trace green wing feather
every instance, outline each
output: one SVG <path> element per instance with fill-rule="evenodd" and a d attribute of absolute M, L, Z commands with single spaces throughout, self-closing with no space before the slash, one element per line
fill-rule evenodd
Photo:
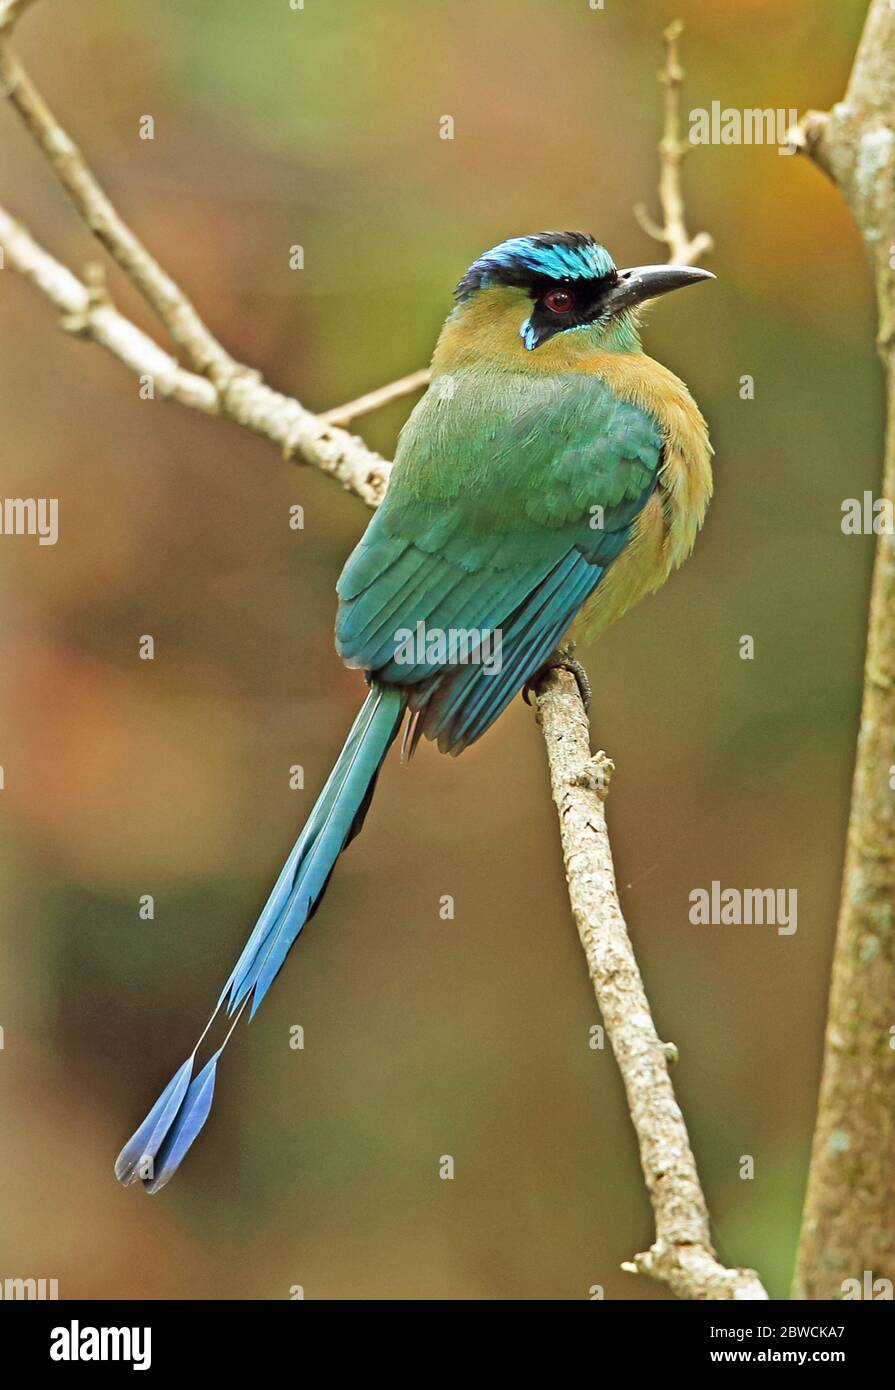
<path fill-rule="evenodd" d="M 627 539 L 634 521 L 656 486 L 663 439 L 652 416 L 615 396 L 599 378 L 579 374 L 556 376 L 467 368 L 434 381 L 403 429 L 386 498 L 345 566 L 338 587 L 337 648 L 347 664 L 364 669 L 380 682 L 411 688 L 411 704 L 420 709 L 420 731 L 456 752 L 480 735 L 546 659 Z M 481 666 L 444 667 L 422 659 L 412 664 L 395 659 L 398 632 L 421 624 L 429 631 L 502 629 L 502 667 L 499 675 L 486 676 Z"/>

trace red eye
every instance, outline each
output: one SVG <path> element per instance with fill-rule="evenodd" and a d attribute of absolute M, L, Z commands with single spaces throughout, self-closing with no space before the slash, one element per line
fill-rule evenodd
<path fill-rule="evenodd" d="M 545 296 L 544 302 L 546 307 L 551 311 L 558 314 L 568 313 L 572 309 L 574 301 L 572 295 L 568 290 L 558 289 L 550 292 Z"/>

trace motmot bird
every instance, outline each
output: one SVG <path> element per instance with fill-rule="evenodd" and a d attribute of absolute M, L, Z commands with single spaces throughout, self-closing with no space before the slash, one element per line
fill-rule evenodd
<path fill-rule="evenodd" d="M 553 657 L 579 612 L 595 635 L 665 580 L 691 552 L 712 493 L 711 448 L 704 419 L 682 381 L 642 351 L 639 310 L 646 301 L 713 276 L 705 270 L 667 264 L 619 270 L 607 250 L 586 233 L 524 235 L 503 242 L 476 259 L 460 281 L 432 358 L 431 383 L 402 430 L 386 496 L 344 567 L 337 586 L 336 649 L 347 666 L 363 671 L 370 689 L 330 774 L 197 1043 L 117 1159 L 116 1177 L 155 1193 L 169 1181 L 209 1116 L 219 1056 L 244 1010 L 252 1018 L 303 928 L 318 907 L 339 856 L 362 826 L 382 763 L 406 717 L 404 743 L 411 753 L 423 735 L 454 756 L 481 737 L 516 695 L 530 686 Z M 485 662 L 447 642 L 414 646 L 403 634 L 500 633 L 500 660 Z M 198 1051 L 219 1015 L 224 1038 L 195 1076 Z"/>

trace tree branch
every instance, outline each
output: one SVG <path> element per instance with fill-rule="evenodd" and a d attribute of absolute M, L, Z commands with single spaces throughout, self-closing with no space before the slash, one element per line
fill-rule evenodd
<path fill-rule="evenodd" d="M 23 227 L 0 209 L 0 243 L 11 266 L 46 296 L 62 316 L 62 327 L 104 347 L 136 375 L 153 377 L 160 395 L 207 414 L 223 416 L 278 443 L 287 457 L 295 454 L 333 476 L 371 507 L 382 501 L 391 465 L 336 426 L 423 385 L 428 373 L 419 372 L 319 417 L 265 384 L 258 373 L 233 359 L 207 329 L 194 307 L 124 223 L 6 44 L 9 31 L 29 0 L 0 0 L 0 75 L 10 99 L 85 222 L 147 301 L 187 361 L 185 368 L 113 307 L 95 275 L 87 285 L 44 251 Z M 590 758 L 587 718 L 574 682 L 563 672 L 553 672 L 540 683 L 537 695 L 538 716 L 547 748 L 553 797 L 557 806 L 571 902 L 597 998 L 624 1080 L 656 1224 L 656 1243 L 624 1268 L 650 1273 L 685 1298 L 761 1299 L 767 1296 L 753 1271 L 725 1269 L 716 1259 L 709 1237 L 709 1220 L 684 1122 L 668 1076 L 669 1047 L 658 1038 L 619 904 L 602 800 L 609 763 L 603 754 Z M 695 259 L 711 244 L 705 233 L 679 248 L 684 223 L 679 181 L 680 151 L 668 144 L 666 154 L 675 178 L 663 179 L 664 239 L 678 260 Z M 665 41 L 669 48 L 669 103 L 677 101 L 676 33 Z M 671 128 L 666 104 L 666 142 Z"/>
<path fill-rule="evenodd" d="M 794 1287 L 795 1298 L 842 1299 L 848 1279 L 862 1284 L 865 1270 L 895 1282 L 895 1058 L 892 1029 L 895 1022 L 895 798 L 889 782 L 895 759 L 895 549 L 890 536 L 879 536 L 871 592 L 863 697 L 829 1006 L 822 1080 Z M 829 113 L 809 112 L 792 135 L 792 142 L 832 179 L 853 213 L 875 273 L 879 319 L 879 347 L 886 375 L 888 418 L 881 496 L 895 502 L 895 11 L 886 0 L 872 0 L 844 100 Z"/>
<path fill-rule="evenodd" d="M 225 417 L 279 445 L 285 459 L 296 457 L 330 475 L 369 506 L 376 506 L 384 495 L 392 465 L 355 438 L 306 410 L 299 402 L 268 387 L 258 372 L 241 364 L 224 386 L 217 386 L 206 377 L 188 371 L 114 307 L 103 290 L 98 295 L 39 245 L 24 226 L 0 207 L 0 253 L 9 266 L 40 291 L 60 312 L 60 327 L 78 337 L 103 347 L 140 379 L 149 379 L 158 395 L 207 414 Z"/>
<path fill-rule="evenodd" d="M 637 205 L 633 211 L 644 232 L 667 247 L 669 262 L 685 265 L 694 264 L 713 247 L 711 235 L 703 231 L 691 238 L 686 226 L 685 207 L 682 185 L 682 161 L 692 146 L 681 137 L 681 91 L 685 74 L 679 59 L 679 41 L 685 27 L 682 21 L 676 19 L 663 33 L 666 52 L 665 65 L 658 78 L 665 88 L 663 134 L 658 146 L 660 157 L 659 198 L 663 221 L 661 225 L 654 221 L 643 204 Z"/>
<path fill-rule="evenodd" d="M 79 149 L 61 126 L 5 42 L 0 45 L 0 86 L 41 150 L 87 227 L 108 251 L 159 318 L 193 369 L 223 382 L 240 368 L 208 330 L 190 302 L 124 223 L 88 167 Z"/>
<path fill-rule="evenodd" d="M 673 1045 L 660 1042 L 620 905 L 604 806 L 612 764 L 601 751 L 591 758 L 587 718 L 574 681 L 565 672 L 553 671 L 538 685 L 538 716 L 546 741 L 553 798 L 557 807 L 570 899 L 598 1004 L 622 1074 L 656 1224 L 655 1244 L 623 1267 L 630 1272 L 643 1272 L 667 1284 L 678 1296 L 693 1299 L 767 1299 L 767 1294 L 754 1270 L 724 1268 L 718 1261 L 710 1240 L 709 1217 L 685 1123 L 668 1074 L 668 1061 L 676 1055 Z M 663 175 L 660 194 L 666 226 L 652 232 L 668 246 L 671 261 L 692 265 L 713 243 L 706 232 L 692 239 L 686 233 L 680 170 L 679 109 L 682 78 L 677 45 L 683 25 L 678 21 L 666 30 L 666 95 Z"/>
<path fill-rule="evenodd" d="M 6 33 L 10 33 L 18 20 L 34 0 L 0 0 L 0 36 Z"/>
<path fill-rule="evenodd" d="M 763 1299 L 767 1297 L 754 1270 L 726 1269 L 717 1260 L 710 1241 L 709 1216 L 683 1118 L 667 1070 L 677 1051 L 658 1037 L 619 901 L 603 802 L 613 766 L 602 751 L 591 757 L 588 724 L 575 680 L 567 671 L 555 670 L 538 686 L 537 713 L 547 746 L 553 799 L 558 813 L 570 900 L 599 1007 L 621 1072 L 640 1149 L 641 1163 L 656 1221 L 656 1238 L 652 1248 L 623 1267 L 629 1271 L 649 1274 L 667 1284 L 680 1297 L 692 1299 Z"/>
<path fill-rule="evenodd" d="M 230 419 L 278 444 L 287 458 L 295 456 L 331 475 L 372 507 L 383 497 L 391 465 L 358 440 L 265 384 L 258 372 L 234 359 L 213 337 L 188 299 L 124 223 L 98 185 L 78 148 L 54 117 L 8 45 L 12 11 L 0 11 L 0 83 L 86 223 L 149 304 L 196 372 L 187 371 L 108 304 L 85 306 L 86 287 L 48 255 L 19 223 L 0 208 L 0 243 L 14 268 L 22 273 L 69 317 L 75 314 L 79 336 L 102 344 L 138 375 L 153 377 L 161 395 Z M 214 397 L 199 384 L 205 373 Z M 73 324 L 63 318 L 63 327 L 72 332 Z"/>
<path fill-rule="evenodd" d="M 183 369 L 149 337 L 117 311 L 96 289 L 91 289 L 38 245 L 23 226 L 0 208 L 0 244 L 6 264 L 41 291 L 60 312 L 60 324 L 65 330 L 102 346 L 137 375 L 152 378 L 159 395 L 208 414 L 219 414 L 217 393 L 212 383 Z"/>

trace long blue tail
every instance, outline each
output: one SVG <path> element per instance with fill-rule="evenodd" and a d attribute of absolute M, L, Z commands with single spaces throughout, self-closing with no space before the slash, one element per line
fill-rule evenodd
<path fill-rule="evenodd" d="M 189 1058 L 183 1063 L 115 1162 L 116 1178 L 125 1185 L 140 1180 L 148 1193 L 158 1192 L 173 1176 L 207 1119 L 212 1104 L 217 1062 L 250 998 L 249 1019 L 254 1014 L 298 936 L 319 903 L 339 855 L 360 828 L 374 788 L 379 768 L 397 733 L 407 702 L 399 691 L 374 685 L 353 725 L 337 761 L 220 996 L 207 1025 Z M 233 1021 L 222 1044 L 196 1076 L 192 1077 L 198 1049 L 222 1007 Z"/>

